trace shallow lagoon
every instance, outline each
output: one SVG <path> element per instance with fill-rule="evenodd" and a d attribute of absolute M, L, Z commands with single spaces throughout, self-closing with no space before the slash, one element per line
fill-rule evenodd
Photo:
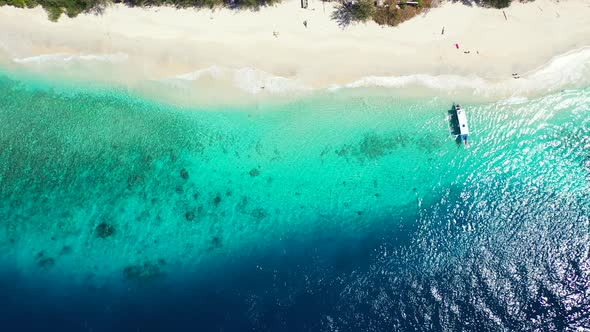
<path fill-rule="evenodd" d="M 0 78 L 0 217 L 0 247 L 5 283 L 1 291 L 15 314 L 5 320 L 34 330 L 48 324 L 68 329 L 188 329 L 328 331 L 401 329 L 428 330 L 518 329 L 553 326 L 556 330 L 587 324 L 588 253 L 590 89 L 565 90 L 532 100 L 471 103 L 466 106 L 473 136 L 470 150 L 456 144 L 450 135 L 446 112 L 453 101 L 442 98 L 402 98 L 385 89 L 365 95 L 349 90 L 318 93 L 282 103 L 275 100 L 246 106 L 175 108 L 120 89 L 81 87 L 4 74 Z"/>

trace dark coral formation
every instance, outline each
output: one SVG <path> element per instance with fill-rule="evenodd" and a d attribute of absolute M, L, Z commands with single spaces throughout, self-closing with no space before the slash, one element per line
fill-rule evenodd
<path fill-rule="evenodd" d="M 178 158 L 177 154 L 173 151 L 170 151 L 170 159 L 172 162 L 176 162 Z"/>
<path fill-rule="evenodd" d="M 105 222 L 103 222 L 97 226 L 95 230 L 96 236 L 103 239 L 107 238 L 115 234 L 115 227 Z"/>
<path fill-rule="evenodd" d="M 22 205 L 22 201 L 19 199 L 15 199 L 11 201 L 10 202 L 10 207 L 14 209 L 16 209 Z"/>
<path fill-rule="evenodd" d="M 370 159 L 375 159 L 385 155 L 394 149 L 406 145 L 406 137 L 399 135 L 396 137 L 388 137 L 380 136 L 376 134 L 372 133 L 367 133 L 363 138 L 359 146 L 359 153 Z"/>
<path fill-rule="evenodd" d="M 215 237 L 212 238 L 212 248 L 220 248 L 222 246 L 222 242 L 220 237 L 215 236 Z"/>
<path fill-rule="evenodd" d="M 55 261 L 53 258 L 49 257 L 41 259 L 38 262 L 38 266 L 42 268 L 49 268 L 54 266 L 55 265 Z"/>
<path fill-rule="evenodd" d="M 220 202 L 221 204 L 221 199 L 220 195 L 216 195 L 213 200 L 213 203 L 215 207 L 219 206 Z"/>
<path fill-rule="evenodd" d="M 189 178 L 189 174 L 187 170 L 184 167 L 180 172 L 181 178 L 185 180 L 187 180 Z"/>
<path fill-rule="evenodd" d="M 35 258 L 39 267 L 44 269 L 53 267 L 55 264 L 55 259 L 54 259 L 50 257 L 45 257 L 45 253 L 42 251 L 35 255 Z"/>
<path fill-rule="evenodd" d="M 130 190 L 139 187 L 143 185 L 145 181 L 144 177 L 139 175 L 135 175 L 128 177 L 127 184 L 127 188 Z"/>
<path fill-rule="evenodd" d="M 155 279 L 164 275 L 163 271 L 162 271 L 158 265 L 151 263 L 147 262 L 143 264 L 133 265 L 129 265 L 123 269 L 123 276 L 125 280 L 132 281 L 150 281 Z"/>
<path fill-rule="evenodd" d="M 252 168 L 254 169 L 250 170 L 249 175 L 253 177 L 256 177 L 260 175 L 260 172 L 258 168 Z"/>
<path fill-rule="evenodd" d="M 73 248 L 72 250 L 71 246 L 66 245 L 61 249 L 60 254 L 61 255 L 65 255 L 69 254 L 73 252 Z"/>
<path fill-rule="evenodd" d="M 262 208 L 256 208 L 251 211 L 250 215 L 257 220 L 261 220 L 265 218 L 267 215 L 267 211 Z"/>
<path fill-rule="evenodd" d="M 371 132 L 364 135 L 358 145 L 355 146 L 348 144 L 343 145 L 340 149 L 335 150 L 336 155 L 343 157 L 354 156 L 360 159 L 376 159 L 389 154 L 394 150 L 405 147 L 412 143 L 416 144 L 416 142 L 412 142 L 408 136 L 400 134 L 395 134 L 381 135 Z M 420 142 L 419 146 L 423 147 L 424 143 Z"/>
<path fill-rule="evenodd" d="M 246 196 L 241 196 L 240 200 L 236 207 L 239 212 L 245 213 L 246 207 L 247 209 L 248 201 L 248 197 Z"/>
<path fill-rule="evenodd" d="M 418 136 L 420 137 L 415 138 L 415 143 L 419 148 L 428 152 L 432 152 L 437 151 L 441 147 L 443 143 L 439 140 L 438 141 L 437 137 L 431 134 L 425 134 L 423 135 Z M 432 158 L 430 158 L 429 161 L 432 161 Z"/>
<path fill-rule="evenodd" d="M 336 154 L 340 157 L 345 157 L 349 155 L 352 148 L 350 145 L 344 145 L 343 147 L 335 151 Z"/>
<path fill-rule="evenodd" d="M 185 219 L 188 221 L 193 221 L 195 219 L 195 215 L 194 211 L 187 211 L 185 215 Z"/>

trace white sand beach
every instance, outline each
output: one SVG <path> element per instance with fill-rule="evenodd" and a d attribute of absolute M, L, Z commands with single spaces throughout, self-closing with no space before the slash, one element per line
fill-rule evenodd
<path fill-rule="evenodd" d="M 517 3 L 503 10 L 472 7 L 459 3 L 445 3 L 397 27 L 380 26 L 374 23 L 356 24 L 343 28 L 330 18 L 335 5 L 312 0 L 308 9 L 301 9 L 299 0 L 288 0 L 281 4 L 256 11 L 158 8 L 147 9 L 111 6 L 101 15 L 86 14 L 72 19 L 64 16 L 56 23 L 49 21 L 42 8 L 20 9 L 6 6 L 0 8 L 0 60 L 3 65 L 57 71 L 133 85 L 146 80 L 164 80 L 176 77 L 182 80 L 227 78 L 248 94 L 312 89 L 346 85 L 351 86 L 375 85 L 392 86 L 421 81 L 427 85 L 448 84 L 447 77 L 458 86 L 478 84 L 480 89 L 512 79 L 512 73 L 519 73 L 523 80 L 539 74 L 538 69 L 559 55 L 578 49 L 572 57 L 587 69 L 590 53 L 586 46 L 590 45 L 590 0 L 570 0 L 562 1 L 538 0 L 527 4 Z M 87 63 L 99 63 L 95 70 L 64 70 L 63 63 L 75 64 L 75 68 L 86 68 Z M 580 68 L 574 68 L 568 75 L 581 75 Z M 553 64 L 553 71 L 560 74 L 559 64 Z M 468 78 L 471 82 L 465 83 L 456 77 Z M 551 76 L 541 80 L 554 80 Z"/>

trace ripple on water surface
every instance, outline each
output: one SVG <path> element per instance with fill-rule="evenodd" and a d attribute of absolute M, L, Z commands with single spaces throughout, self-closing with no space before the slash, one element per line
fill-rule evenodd
<path fill-rule="evenodd" d="M 68 91 L 3 76 L 0 82 L 0 140 L 4 149 L 0 150 L 0 244 L 4 265 L 26 279 L 64 284 L 63 288 L 135 289 L 139 292 L 166 286 L 170 299 L 158 294 L 160 302 L 190 303 L 210 314 L 211 327 L 223 324 L 231 329 L 300 327 L 311 330 L 381 330 L 386 327 L 446 330 L 522 330 L 547 327 L 557 330 L 588 325 L 588 184 L 589 174 L 590 90 L 570 90 L 526 102 L 466 105 L 473 134 L 472 149 L 464 149 L 451 139 L 446 118 L 450 102 L 441 100 L 408 100 L 382 94 L 368 98 L 337 92 L 272 106 L 272 111 L 221 109 L 211 112 L 173 108 L 115 91 Z M 233 308 L 226 317 L 214 313 L 224 307 Z M 193 300 L 205 296 L 216 299 L 211 302 Z"/>

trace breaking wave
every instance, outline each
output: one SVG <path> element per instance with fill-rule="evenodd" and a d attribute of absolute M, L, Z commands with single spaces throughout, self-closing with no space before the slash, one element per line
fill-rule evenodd
<path fill-rule="evenodd" d="M 590 46 L 586 46 L 555 57 L 540 67 L 525 73 L 520 73 L 520 79 L 515 79 L 508 75 L 506 79 L 491 80 L 476 76 L 466 76 L 446 74 L 441 75 L 418 74 L 399 76 L 367 76 L 351 82 L 323 87 L 316 87 L 296 76 L 286 77 L 250 67 L 237 68 L 225 67 L 216 65 L 158 80 L 176 86 L 191 82 L 198 82 L 211 80 L 232 86 L 248 94 L 256 95 L 261 93 L 268 94 L 285 95 L 289 93 L 319 90 L 338 91 L 337 90 L 375 87 L 388 88 L 424 88 L 443 93 L 462 93 L 474 96 L 516 98 L 510 101 L 516 103 L 518 98 L 525 98 L 537 93 L 550 93 L 572 87 L 582 87 L 590 84 Z M 102 54 L 73 54 L 58 53 L 11 59 L 15 63 L 25 65 L 41 65 L 56 66 L 73 63 L 100 63 L 115 64 L 128 62 L 129 56 L 124 53 Z"/>
<path fill-rule="evenodd" d="M 67 63 L 77 61 L 90 61 L 105 62 L 118 63 L 128 61 L 128 55 L 124 53 L 102 54 L 74 54 L 56 53 L 54 54 L 47 54 L 29 57 L 19 58 L 14 58 L 13 62 L 21 64 L 29 64 L 38 65 L 47 64 L 51 65 Z"/>
<path fill-rule="evenodd" d="M 368 76 L 344 85 L 333 85 L 329 90 L 336 90 L 344 88 L 376 87 L 397 88 L 411 86 L 420 86 L 435 90 L 449 91 L 454 90 L 470 90 L 476 95 L 486 96 L 497 95 L 522 95 L 537 92 L 553 92 L 572 85 L 582 85 L 590 82 L 590 46 L 586 46 L 555 57 L 537 69 L 522 74 L 520 79 L 509 78 L 504 80 L 494 82 L 475 76 L 443 75 L 436 75 L 420 74 L 400 76 Z"/>
<path fill-rule="evenodd" d="M 526 95 L 537 92 L 551 93 L 570 86 L 580 86 L 590 83 L 590 45 L 555 57 L 539 68 L 520 75 L 520 79 L 509 78 L 498 81 L 494 81 L 475 76 L 417 74 L 401 76 L 366 76 L 352 82 L 339 85 L 335 84 L 326 88 L 330 91 L 370 87 L 396 88 L 413 87 L 422 87 L 432 90 L 447 92 L 459 91 L 470 92 L 478 96 L 511 96 L 515 98 L 526 98 Z M 234 86 L 247 93 L 256 94 L 263 92 L 275 94 L 283 94 L 292 92 L 313 90 L 311 86 L 305 84 L 302 80 L 274 75 L 264 71 L 249 67 L 235 69 L 219 66 L 213 66 L 168 78 L 167 81 L 197 81 L 203 79 L 211 79 L 229 82 Z M 519 101 L 515 99 L 511 102 Z"/>
<path fill-rule="evenodd" d="M 205 78 L 212 78 L 216 80 L 229 81 L 238 88 L 248 93 L 255 94 L 266 91 L 266 92 L 280 94 L 295 91 L 301 91 L 310 90 L 304 84 L 296 79 L 292 79 L 280 76 L 273 75 L 264 71 L 249 67 L 234 69 L 218 66 L 212 66 L 200 70 L 175 76 L 171 80 L 177 80 L 196 81 Z"/>

